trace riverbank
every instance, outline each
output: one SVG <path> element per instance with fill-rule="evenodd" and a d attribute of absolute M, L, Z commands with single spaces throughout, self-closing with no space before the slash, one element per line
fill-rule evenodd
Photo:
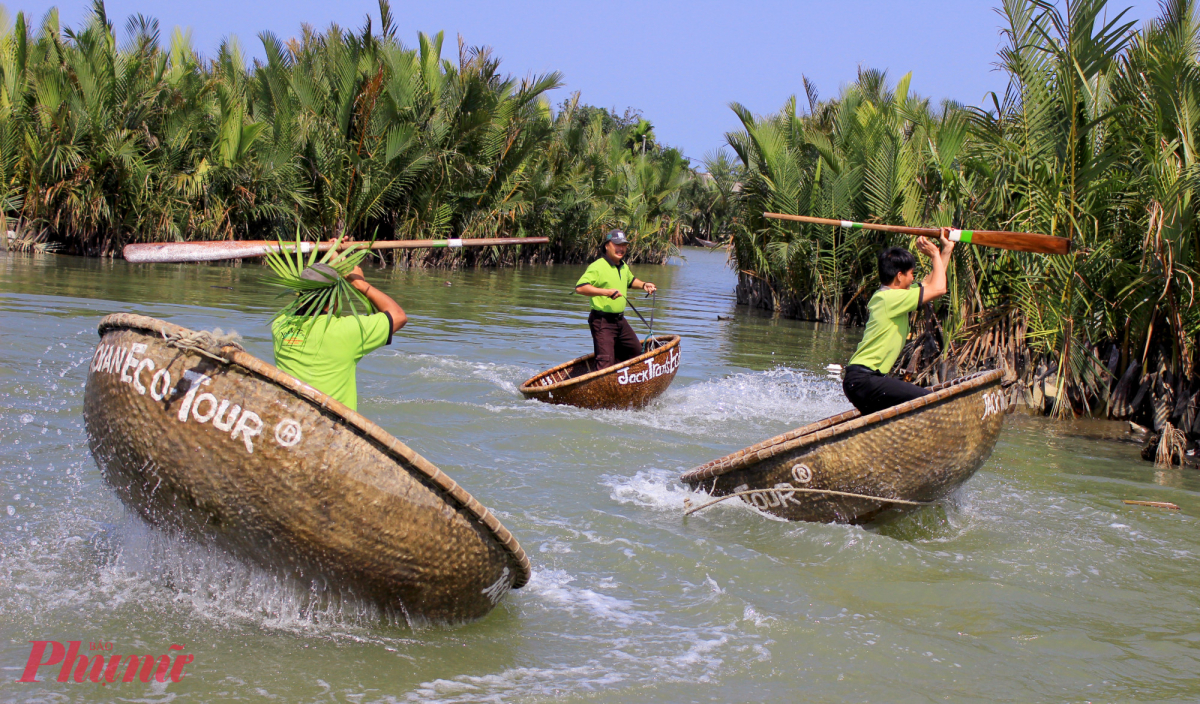
<path fill-rule="evenodd" d="M 911 238 L 844 228 L 770 221 L 762 213 L 775 211 L 863 223 L 962 228 L 948 280 L 949 294 L 915 321 L 916 341 L 900 356 L 898 369 L 927 385 L 964 372 L 999 367 L 1027 405 L 1056 418 L 1091 416 L 1132 421 L 1152 429 L 1161 440 L 1154 453 L 1168 464 L 1200 448 L 1200 306 L 1194 305 L 1194 272 L 1200 264 L 1200 218 L 1196 218 L 1197 184 L 1181 176 L 1199 146 L 1190 111 L 1176 97 L 1200 91 L 1200 29 L 1191 4 L 1168 4 L 1140 28 L 1120 16 L 1125 7 L 1105 2 L 1063 5 L 1011 2 L 1000 7 L 1001 43 L 996 65 L 1009 79 L 1004 99 L 977 109 L 948 102 L 938 105 L 919 96 L 922 77 L 865 69 L 835 97 L 800 109 L 781 95 L 782 108 L 771 116 L 740 112 L 741 130 L 728 136 L 745 170 L 741 201 L 747 219 L 733 238 L 741 301 L 805 319 L 856 324 L 865 321 L 867 301 L 878 284 L 875 256 L 887 245 L 915 249 Z M 973 230 L 1037 233 L 1070 239 L 1072 252 L 1060 257 L 980 247 L 964 235 Z"/>
<path fill-rule="evenodd" d="M 586 299 L 570 294 L 577 267 L 525 267 L 444 272 L 369 268 L 368 278 L 403 304 L 411 320 L 392 345 L 367 356 L 360 367 L 360 410 L 466 487 L 513 531 L 533 560 L 534 578 L 478 623 L 414 631 L 350 602 L 313 607 L 310 593 L 220 554 L 148 530 L 127 515 L 91 460 L 80 417 L 83 386 L 100 316 L 131 310 L 198 329 L 238 330 L 252 354 L 271 359 L 267 322 L 277 301 L 259 266 L 131 265 L 115 259 L 0 256 L 0 464 L 0 660 L 10 669 L 24 666 L 32 640 L 111 641 L 114 653 L 160 653 L 176 642 L 196 657 L 179 684 L 122 686 L 118 697 L 242 701 L 258 699 L 465 702 L 484 700 L 648 701 L 721 700 L 892 701 L 900 691 L 915 699 L 1144 701 L 1200 698 L 1194 633 L 1200 630 L 1200 474 L 1146 465 L 1134 444 L 1080 438 L 1044 418 L 1010 415 L 992 458 L 949 502 L 873 528 L 773 522 L 732 501 L 685 519 L 680 471 L 848 407 L 825 365 L 848 357 L 859 340 L 856 329 L 782 319 L 736 307 L 723 251 L 687 250 L 684 264 L 634 269 L 660 284 L 655 329 L 682 335 L 682 364 L 669 392 L 645 412 L 588 411 L 523 401 L 515 386 L 534 373 L 588 351 Z M 0 699 L 112 699 L 111 686 L 67 683 L 20 684 L 12 673 L 0 682 Z M 1125 499 L 1173 501 L 1181 512 L 1126 506 Z"/>
<path fill-rule="evenodd" d="M 692 167 L 681 151 L 657 141 L 651 122 L 632 107 L 621 114 L 585 104 L 577 92 L 553 107 L 546 96 L 564 83 L 557 71 L 514 78 L 484 46 L 445 56 L 443 34 L 414 33 L 415 43 L 402 43 L 387 1 L 359 30 L 331 26 L 321 33 L 297 20 L 298 37 L 284 41 L 267 32 L 260 36 L 265 61 L 247 63 L 235 39 L 224 41 L 212 57 L 190 44 L 189 33 L 180 31 L 164 46 L 154 20 L 138 15 L 119 36 L 100 2 L 80 27 L 41 26 L 19 11 L 12 26 L 0 25 L 0 76 L 8 77 L 0 117 L 0 230 L 12 229 L 30 242 L 85 256 L 117 256 L 125 243 L 293 238 L 298 228 L 306 239 L 413 239 L 549 237 L 550 246 L 535 250 L 492 249 L 468 253 L 411 253 L 395 255 L 406 266 L 447 268 L 535 263 L 581 263 L 594 254 L 605 231 L 621 226 L 631 236 L 633 262 L 662 263 L 688 237 L 712 237 L 713 218 L 701 217 L 718 197 L 719 185 Z"/>

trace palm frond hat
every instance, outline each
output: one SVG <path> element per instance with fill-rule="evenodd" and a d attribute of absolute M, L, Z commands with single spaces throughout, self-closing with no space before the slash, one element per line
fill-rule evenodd
<path fill-rule="evenodd" d="M 367 298 L 347 281 L 345 276 L 354 270 L 369 253 L 368 243 L 355 243 L 339 252 L 339 246 L 343 238 L 339 236 L 322 256 L 316 243 L 302 241 L 298 230 L 295 242 L 285 243 L 279 239 L 279 250 L 268 252 L 266 259 L 274 274 L 268 278 L 268 283 L 285 289 L 284 295 L 292 293 L 291 300 L 276 314 L 275 318 L 316 316 L 328 312 L 335 315 L 344 312 L 353 315 L 358 315 L 360 304 L 369 313 L 371 305 Z"/>

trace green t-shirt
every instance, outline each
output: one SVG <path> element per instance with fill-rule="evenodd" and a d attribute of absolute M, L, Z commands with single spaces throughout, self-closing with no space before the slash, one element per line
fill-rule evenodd
<path fill-rule="evenodd" d="M 885 374 L 889 373 L 901 351 L 909 333 L 909 314 L 919 306 L 923 291 L 919 285 L 904 289 L 882 288 L 873 295 L 868 305 L 869 317 L 863 337 L 855 353 L 848 364 L 865 366 Z"/>
<path fill-rule="evenodd" d="M 590 298 L 592 310 L 610 313 L 622 313 L 626 306 L 626 296 L 628 287 L 635 278 L 628 265 L 623 262 L 619 270 L 607 261 L 606 257 L 601 257 L 588 267 L 575 286 L 587 284 L 603 289 L 615 289 L 621 292 L 621 296 L 615 300 L 604 296 L 594 296 Z"/>
<path fill-rule="evenodd" d="M 392 321 L 386 312 L 371 315 L 353 316 L 322 316 L 278 318 L 272 324 L 275 364 L 281 370 L 306 383 L 342 403 L 353 410 L 357 410 L 356 364 L 366 354 L 390 342 L 392 337 Z"/>

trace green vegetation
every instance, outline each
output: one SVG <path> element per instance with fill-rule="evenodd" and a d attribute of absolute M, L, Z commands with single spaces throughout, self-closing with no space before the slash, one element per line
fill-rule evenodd
<path fill-rule="evenodd" d="M 726 135 L 733 156 L 712 154 L 700 174 L 679 151 L 658 143 L 650 123 L 633 110 L 621 115 L 581 103 L 578 93 L 552 110 L 545 95 L 562 83 L 558 73 L 516 79 L 503 73 L 490 50 L 459 45 L 455 59 L 445 58 L 442 35 L 418 35 L 415 47 L 402 44 L 385 0 L 377 20 L 354 32 L 335 26 L 285 41 L 262 33 L 263 60 L 248 63 L 234 40 L 206 60 L 179 31 L 163 47 L 156 22 L 135 15 L 119 41 L 100 1 L 83 27 L 64 30 L 52 10 L 35 30 L 20 13 L 11 23 L 0 11 L 0 232 L 16 228 L 18 247 L 111 255 L 127 242 L 285 237 L 366 239 L 549 236 L 551 246 L 390 254 L 415 266 L 586 260 L 612 226 L 631 233 L 634 261 L 660 261 L 687 241 L 732 239 L 740 301 L 806 319 L 856 324 L 875 286 L 875 253 L 886 244 L 910 244 L 905 238 L 764 219 L 765 210 L 898 224 L 1039 232 L 1072 238 L 1074 253 L 1058 258 L 959 245 L 948 298 L 921 316 L 899 372 L 928 383 L 981 367 L 1002 366 L 1014 396 L 1057 416 L 1091 414 L 1140 420 L 1177 439 L 1176 428 L 1200 436 L 1200 376 L 1196 373 L 1200 307 L 1194 305 L 1200 253 L 1196 195 L 1200 182 L 1200 33 L 1195 0 L 1165 0 L 1159 17 L 1138 31 L 1104 0 L 1006 0 L 999 10 L 1006 38 L 998 64 L 1009 76 L 1009 89 L 981 110 L 915 96 L 908 74 L 892 85 L 884 72 L 866 70 L 835 99 L 822 101 L 806 80 L 803 108 L 793 98 L 775 115 L 757 116 L 734 103 L 743 130 Z"/>
<path fill-rule="evenodd" d="M 329 250 L 322 254 L 314 247 L 306 258 L 302 248 L 303 242 L 298 234 L 292 243 L 279 242 L 279 249 L 268 253 L 264 259 L 275 275 L 268 282 L 284 290 L 284 295 L 291 293 L 292 297 L 277 314 L 277 319 L 292 316 L 314 316 L 326 311 L 359 315 L 359 305 L 365 313 L 371 310 L 371 304 L 365 295 L 353 287 L 345 277 L 353 272 L 368 254 L 367 243 L 356 243 L 339 252 L 338 246 L 343 240 L 337 239 Z"/>
<path fill-rule="evenodd" d="M 179 31 L 162 47 L 157 21 L 132 16 L 120 42 L 99 0 L 84 27 L 63 29 L 53 9 L 35 30 L 21 13 L 11 23 L 0 8 L 0 233 L 17 221 L 20 243 L 89 254 L 113 254 L 128 242 L 290 238 L 299 226 L 306 239 L 347 236 L 356 239 L 550 236 L 551 246 L 400 254 L 412 263 L 493 264 L 517 261 L 578 261 L 592 255 L 604 231 L 620 226 L 630 233 L 634 260 L 660 261 L 690 234 L 691 207 L 680 199 L 685 189 L 699 197 L 708 192 L 680 152 L 656 143 L 651 124 L 633 112 L 621 117 L 579 103 L 578 93 L 553 112 L 544 95 L 562 83 L 557 72 L 518 80 L 503 74 L 490 50 L 459 45 L 455 59 L 444 58 L 443 37 L 420 34 L 414 48 L 401 44 L 387 0 L 381 0 L 379 21 L 352 32 L 333 25 L 321 34 L 305 26 L 300 37 L 285 41 L 268 33 L 260 34 L 265 60 L 248 64 L 236 40 L 223 43 L 214 59 L 203 58 Z"/>
<path fill-rule="evenodd" d="M 876 287 L 874 255 L 882 245 L 912 243 L 872 233 L 765 220 L 761 212 L 770 211 L 899 224 L 1038 232 L 1072 238 L 1075 252 L 1063 258 L 958 246 L 951 291 L 937 313 L 924 316 L 897 369 L 927 382 L 972 369 L 1000 366 L 1027 402 L 1059 417 L 1081 414 L 1137 419 L 1173 438 L 1200 433 L 1196 348 L 1200 329 L 1200 306 L 1195 306 L 1200 240 L 1196 215 L 1200 168 L 1200 29 L 1194 0 L 1166 0 L 1157 19 L 1138 31 L 1104 0 L 1072 0 L 1062 5 L 1040 0 L 1006 0 L 1000 11 L 1006 40 L 998 64 L 1009 75 L 1009 89 L 985 110 L 946 104 L 935 108 L 910 93 L 908 75 L 891 88 L 882 73 L 867 71 L 835 100 L 820 102 L 807 84 L 809 111 L 799 114 L 794 98 L 776 116 L 756 117 L 734 104 L 745 130 L 727 136 L 747 172 L 740 205 L 746 214 L 734 238 L 741 300 L 802 318 L 853 323 L 863 319 L 865 301 Z"/>

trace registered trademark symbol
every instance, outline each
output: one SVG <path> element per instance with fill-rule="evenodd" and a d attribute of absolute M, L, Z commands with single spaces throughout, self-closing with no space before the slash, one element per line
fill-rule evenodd
<path fill-rule="evenodd" d="M 276 440 L 282 447 L 290 447 L 295 445 L 302 439 L 302 430 L 299 423 L 290 419 L 284 419 L 277 424 L 274 431 Z"/>

